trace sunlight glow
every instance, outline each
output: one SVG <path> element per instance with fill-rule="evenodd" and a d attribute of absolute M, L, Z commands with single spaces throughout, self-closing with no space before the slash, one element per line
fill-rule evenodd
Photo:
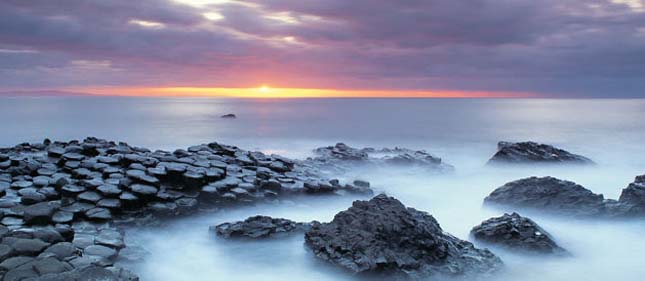
<path fill-rule="evenodd" d="M 515 98 L 538 97 L 538 95 L 532 93 L 514 92 L 475 92 L 419 90 L 353 90 L 331 89 L 299 88 L 272 88 L 263 84 L 263 86 L 254 88 L 220 88 L 198 87 L 172 87 L 150 88 L 136 88 L 114 87 L 90 88 L 68 88 L 63 90 L 99 95 L 134 96 L 192 96 L 215 97 L 250 98 L 368 98 L 372 97 L 379 98 Z"/>

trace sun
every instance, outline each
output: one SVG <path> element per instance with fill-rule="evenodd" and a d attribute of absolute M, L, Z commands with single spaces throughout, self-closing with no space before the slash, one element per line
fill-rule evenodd
<path fill-rule="evenodd" d="M 269 89 L 271 88 L 265 85 L 262 85 L 259 89 L 260 92 L 263 93 L 269 93 L 271 89 Z"/>

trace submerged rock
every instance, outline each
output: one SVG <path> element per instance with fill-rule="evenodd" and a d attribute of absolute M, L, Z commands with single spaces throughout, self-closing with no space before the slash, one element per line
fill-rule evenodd
<path fill-rule="evenodd" d="M 475 248 L 471 243 L 457 238 L 443 231 L 437 221 L 429 214 L 406 207 L 394 198 L 381 194 L 368 201 L 355 201 L 350 208 L 337 214 L 330 223 L 315 223 L 305 235 L 306 245 L 311 248 L 317 257 L 357 274 L 369 274 L 383 275 L 389 278 L 419 279 L 434 276 L 473 276 L 493 273 L 502 267 L 502 261 L 488 250 Z"/>
<path fill-rule="evenodd" d="M 232 223 L 224 223 L 210 228 L 215 231 L 217 235 L 227 238 L 264 238 L 280 236 L 290 234 L 296 232 L 304 232 L 310 228 L 311 224 L 307 223 L 298 223 L 287 219 L 279 218 L 274 218 L 267 216 L 253 216 L 255 217 L 250 217 L 245 220 Z"/>
<path fill-rule="evenodd" d="M 523 217 L 516 213 L 504 214 L 503 216 L 489 219 L 472 229 L 470 233 L 473 238 L 478 241 L 490 244 L 500 245 L 509 249 L 546 254 L 565 254 L 566 250 L 557 245 L 549 233 L 548 233 L 529 218 Z"/>
<path fill-rule="evenodd" d="M 489 196 L 484 199 L 484 204 L 513 209 L 525 209 L 574 216 L 590 217 L 605 214 L 605 205 L 603 195 L 599 194 L 595 194 L 582 186 L 570 181 L 561 180 L 553 177 L 531 177 L 510 182 L 494 190 Z"/>
<path fill-rule="evenodd" d="M 498 150 L 488 162 L 488 164 L 528 164 L 532 163 L 551 164 L 559 163 L 562 164 L 593 164 L 593 161 L 583 156 L 571 153 L 562 149 L 557 148 L 553 146 L 534 142 L 498 142 Z"/>

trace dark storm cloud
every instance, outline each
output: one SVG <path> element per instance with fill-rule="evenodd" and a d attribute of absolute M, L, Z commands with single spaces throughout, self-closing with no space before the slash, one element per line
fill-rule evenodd
<path fill-rule="evenodd" d="M 173 1 L 79 1 L 31 1 L 5 0 L 0 3 L 0 83 L 6 87 L 46 87 L 118 85 L 164 86 L 179 85 L 212 86 L 250 86 L 266 82 L 292 87 L 427 89 L 535 92 L 551 96 L 645 96 L 645 20 L 645 8 L 640 1 L 616 0 L 475 0 L 471 1 L 425 0 L 382 1 L 378 0 L 328 0 L 324 1 L 268 0 L 236 1 L 197 6 Z M 209 20 L 203 14 L 219 15 L 222 19 Z"/>

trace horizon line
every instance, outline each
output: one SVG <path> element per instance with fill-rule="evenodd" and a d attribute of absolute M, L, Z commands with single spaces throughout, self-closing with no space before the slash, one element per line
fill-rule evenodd
<path fill-rule="evenodd" d="M 306 88 L 274 88 L 266 86 L 247 88 L 241 87 L 237 88 L 231 87 L 227 88 L 221 87 L 72 87 L 55 89 L 13 90 L 0 91 L 0 96 L 104 96 L 159 97 L 202 97 L 225 98 L 268 98 L 277 99 L 300 98 L 541 98 L 539 94 L 523 92 L 481 91 L 439 90 L 402 90 L 344 89 Z"/>

